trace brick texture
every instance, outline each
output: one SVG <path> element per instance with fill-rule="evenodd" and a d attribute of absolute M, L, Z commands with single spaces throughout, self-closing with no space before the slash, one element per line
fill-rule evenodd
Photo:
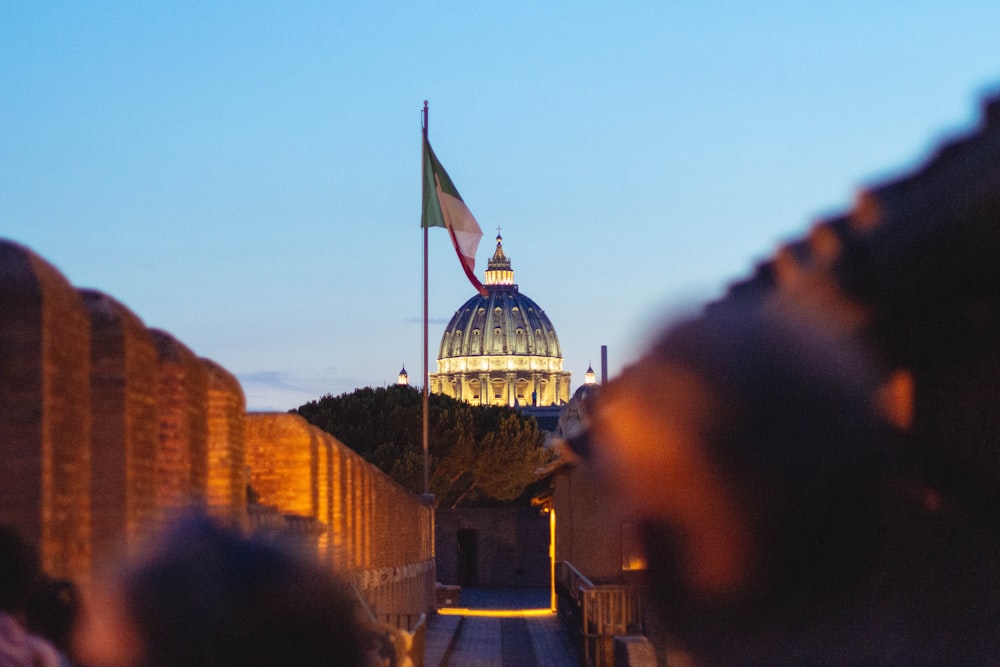
<path fill-rule="evenodd" d="M 11 523 L 38 546 L 44 568 L 58 576 L 87 580 L 90 566 L 90 397 L 89 322 L 79 294 L 55 268 L 25 247 L 0 239 L 0 481 L 0 521 Z"/>
<path fill-rule="evenodd" d="M 156 517 L 155 460 L 159 431 L 156 397 L 157 375 L 157 352 L 147 328 L 134 313 L 108 295 L 92 290 L 79 290 L 90 319 L 91 343 L 90 357 L 91 367 L 92 470 L 91 475 L 92 534 L 93 551 L 98 560 L 135 552 L 141 537 Z"/>
<path fill-rule="evenodd" d="M 151 333 L 158 352 L 158 370 L 157 401 L 159 420 L 159 440 L 156 459 L 156 481 L 157 505 L 161 520 L 167 520 L 181 512 L 204 507 L 206 502 L 207 460 L 207 372 L 203 364 L 186 346 L 164 331 L 152 329 Z"/>
<path fill-rule="evenodd" d="M 46 572 L 87 586 L 96 558 L 135 554 L 147 536 L 181 513 L 202 509 L 240 530 L 278 533 L 296 547 L 352 579 L 373 609 L 414 619 L 434 606 L 433 514 L 430 506 L 401 488 L 352 450 L 294 414 L 246 414 L 245 396 L 237 379 L 217 363 L 200 358 L 168 332 L 147 328 L 136 314 L 110 296 L 94 290 L 77 290 L 54 268 L 27 248 L 0 238 L 0 522 L 11 523 L 39 548 Z M 261 504 L 247 502 L 247 482 L 251 482 Z"/>
<path fill-rule="evenodd" d="M 201 362 L 207 374 L 207 445 L 206 500 L 210 514 L 234 527 L 242 527 L 245 522 L 247 500 L 246 485 L 248 481 L 245 450 L 246 418 L 244 393 L 237 379 L 217 363 L 203 358 Z"/>

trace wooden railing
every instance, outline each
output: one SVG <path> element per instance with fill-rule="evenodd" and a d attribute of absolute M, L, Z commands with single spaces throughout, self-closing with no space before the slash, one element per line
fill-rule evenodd
<path fill-rule="evenodd" d="M 627 585 L 595 584 L 568 562 L 560 561 L 557 565 L 557 582 L 573 602 L 578 616 L 585 664 L 589 666 L 614 665 L 613 642 L 615 636 L 644 634 L 641 600 L 638 591 Z"/>

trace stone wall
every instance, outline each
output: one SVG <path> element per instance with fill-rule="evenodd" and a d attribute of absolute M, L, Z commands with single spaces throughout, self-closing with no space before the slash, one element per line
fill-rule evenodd
<path fill-rule="evenodd" d="M 630 523 L 613 494 L 596 483 L 583 468 L 566 467 L 553 476 L 553 508 L 556 513 L 556 560 L 570 563 L 594 583 L 601 584 L 621 583 L 627 552 L 626 536 Z"/>
<path fill-rule="evenodd" d="M 376 613 L 416 615 L 432 609 L 434 584 L 433 511 L 430 504 L 410 494 L 333 437 L 292 414 L 247 414 L 243 390 L 234 376 L 212 360 L 201 358 L 166 331 L 150 329 L 126 307 L 101 291 L 75 289 L 58 270 L 29 249 L 0 238 L 0 522 L 12 524 L 39 548 L 45 571 L 87 585 L 94 566 L 107 558 L 134 553 L 144 536 L 185 511 L 205 511 L 227 525 L 246 531 L 276 533 L 354 581 Z M 258 502 L 248 504 L 248 484 L 252 485 Z"/>
<path fill-rule="evenodd" d="M 437 512 L 435 523 L 437 550 L 438 581 L 446 585 L 493 587 L 546 587 L 550 584 L 549 535 L 549 517 L 533 507 L 502 507 L 498 508 L 476 508 L 442 509 Z"/>

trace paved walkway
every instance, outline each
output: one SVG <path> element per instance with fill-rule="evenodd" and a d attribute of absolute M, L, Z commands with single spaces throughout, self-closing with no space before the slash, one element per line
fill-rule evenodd
<path fill-rule="evenodd" d="M 514 590 L 499 591 L 494 594 L 480 589 L 473 595 L 466 595 L 462 601 L 463 606 L 473 599 L 478 607 L 460 615 L 436 614 L 428 624 L 425 658 L 426 667 L 574 667 L 579 664 L 575 649 L 558 616 L 553 613 L 528 612 L 519 614 L 518 610 L 528 609 L 544 596 L 535 591 L 525 591 L 520 595 Z M 479 614 L 497 610 L 501 601 L 511 615 L 487 616 Z M 490 611 L 484 611 L 482 606 L 488 607 Z"/>

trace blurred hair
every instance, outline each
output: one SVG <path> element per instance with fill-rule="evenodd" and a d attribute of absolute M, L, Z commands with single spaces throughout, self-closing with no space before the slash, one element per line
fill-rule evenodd
<path fill-rule="evenodd" d="M 730 303 L 672 326 L 657 340 L 640 363 L 647 367 L 692 373 L 709 389 L 710 401 L 705 416 L 693 423 L 704 451 L 750 521 L 760 549 L 758 579 L 745 599 L 728 600 L 739 623 L 753 623 L 755 614 L 746 615 L 749 606 L 757 612 L 777 608 L 804 610 L 837 592 L 847 591 L 867 575 L 867 565 L 876 546 L 884 493 L 892 468 L 875 410 L 876 368 L 863 352 L 807 320 L 793 321 L 781 314 Z M 677 537 L 667 525 L 648 524 L 646 541 L 652 566 L 650 572 L 655 595 L 675 605 L 685 595 L 677 571 Z M 680 623 L 697 622 L 697 602 L 693 602 Z M 717 622 L 718 607 L 708 615 Z"/>
<path fill-rule="evenodd" d="M 39 574 L 39 564 L 37 551 L 12 525 L 0 524 L 0 611 L 11 612 L 22 612 L 29 594 Z"/>
<path fill-rule="evenodd" d="M 70 639 L 78 617 L 79 607 L 79 596 L 76 586 L 70 581 L 43 577 L 32 591 L 25 605 L 25 612 L 29 631 L 48 640 L 58 649 L 64 653 L 70 653 Z"/>
<path fill-rule="evenodd" d="M 301 561 L 275 544 L 241 537 L 205 519 L 190 519 L 175 526 L 166 536 L 161 547 L 124 577 L 123 588 L 126 610 L 139 636 L 143 666 L 205 665 L 243 667 L 287 665 L 364 665 L 363 633 L 353 589 L 318 567 Z"/>

